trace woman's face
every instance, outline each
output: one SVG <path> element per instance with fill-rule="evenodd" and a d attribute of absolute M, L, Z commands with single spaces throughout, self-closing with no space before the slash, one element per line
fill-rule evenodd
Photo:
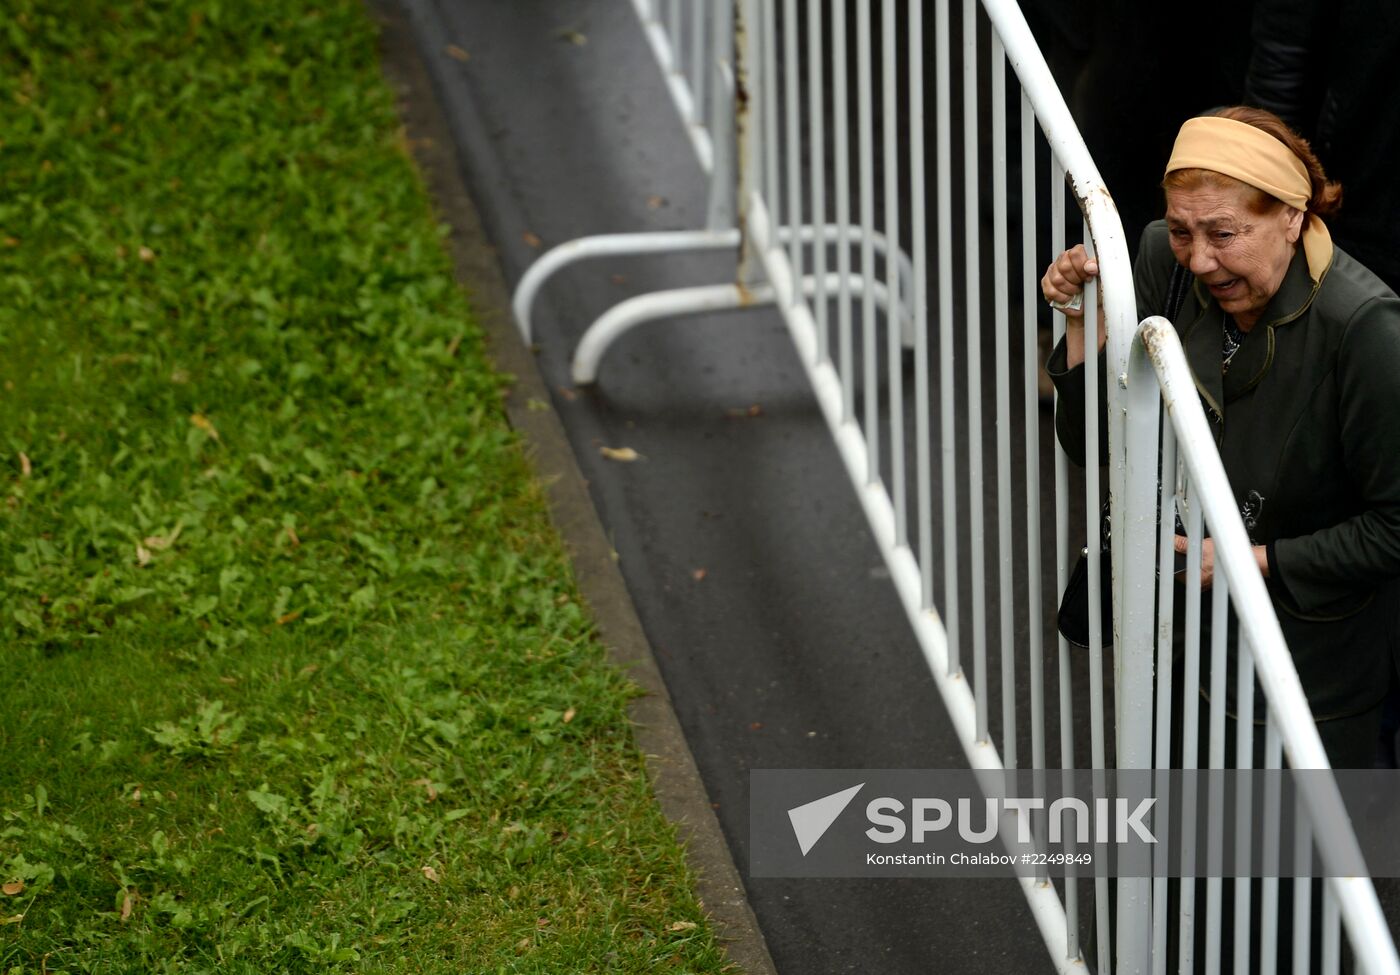
<path fill-rule="evenodd" d="M 1243 329 L 1252 327 L 1282 283 L 1301 232 L 1303 212 L 1284 205 L 1263 216 L 1252 211 L 1249 206 L 1255 195 L 1253 189 L 1241 182 L 1225 187 L 1206 185 L 1191 189 L 1169 189 L 1166 194 L 1167 203 L 1166 218 L 1171 246 L 1177 261 L 1193 273 Z"/>

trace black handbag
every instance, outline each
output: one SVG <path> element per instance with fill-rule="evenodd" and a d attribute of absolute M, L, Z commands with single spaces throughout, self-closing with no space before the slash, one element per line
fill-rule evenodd
<path fill-rule="evenodd" d="M 1082 648 L 1090 647 L 1090 592 L 1088 580 L 1088 548 L 1084 547 L 1070 575 L 1058 610 L 1057 623 L 1059 632 L 1069 643 Z M 1104 581 L 1112 579 L 1109 503 L 1104 502 L 1101 517 L 1102 522 L 1100 558 L 1101 597 L 1099 604 L 1103 648 L 1110 648 L 1113 644 L 1111 584 L 1103 585 Z"/>
<path fill-rule="evenodd" d="M 1058 631 L 1069 643 L 1082 648 L 1089 648 L 1089 637 L 1091 602 L 1088 581 L 1088 549 L 1086 545 L 1072 570 L 1061 600 L 1057 616 Z M 1105 499 L 1101 513 L 1101 527 L 1100 573 L 1101 591 L 1098 609 L 1101 622 L 1102 647 L 1110 648 L 1113 644 L 1111 584 L 1112 574 L 1109 503 Z M 1191 276 L 1187 269 L 1178 264 L 1173 266 L 1163 315 L 1173 322 L 1179 313 L 1190 285 Z"/>

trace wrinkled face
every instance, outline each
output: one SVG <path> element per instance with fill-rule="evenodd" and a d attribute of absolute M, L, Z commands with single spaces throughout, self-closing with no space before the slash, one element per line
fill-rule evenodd
<path fill-rule="evenodd" d="M 1295 252 L 1302 226 L 1303 212 L 1284 205 L 1265 215 L 1254 213 L 1249 206 L 1255 195 L 1251 188 L 1240 182 L 1226 187 L 1202 186 L 1192 189 L 1168 189 L 1166 218 L 1172 250 L 1178 262 L 1190 270 L 1209 290 L 1224 310 L 1243 328 L 1251 328 L 1281 284 Z"/>

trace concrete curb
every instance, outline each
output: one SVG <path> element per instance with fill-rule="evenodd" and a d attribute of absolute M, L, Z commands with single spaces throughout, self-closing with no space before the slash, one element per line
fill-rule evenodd
<path fill-rule="evenodd" d="M 379 27 L 382 70 L 393 89 L 414 159 L 432 194 L 438 213 L 452 228 L 449 244 L 458 283 L 471 293 L 474 310 L 488 338 L 490 354 L 497 368 L 516 377 L 505 403 L 509 420 L 526 445 L 534 471 L 546 486 L 553 521 L 569 547 L 579 586 L 592 611 L 613 662 L 646 692 L 628 706 L 635 739 L 644 757 L 654 793 L 665 815 L 677 825 L 688 862 L 697 875 L 697 892 L 732 962 L 751 975 L 777 974 L 654 658 L 557 413 L 538 407 L 551 401 L 530 350 L 521 342 L 510 312 L 509 292 L 469 192 L 437 92 L 421 57 L 410 18 L 396 0 L 368 0 Z"/>

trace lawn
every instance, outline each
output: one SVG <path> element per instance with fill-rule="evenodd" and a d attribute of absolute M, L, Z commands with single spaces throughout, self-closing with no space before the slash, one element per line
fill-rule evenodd
<path fill-rule="evenodd" d="M 0 22 L 0 756 L 0 972 L 721 972 L 725 962 L 696 901 L 673 832 L 653 802 L 624 712 L 633 690 L 607 662 L 500 400 L 505 380 L 491 372 L 377 68 L 374 28 L 359 0 L 7 1 Z"/>

